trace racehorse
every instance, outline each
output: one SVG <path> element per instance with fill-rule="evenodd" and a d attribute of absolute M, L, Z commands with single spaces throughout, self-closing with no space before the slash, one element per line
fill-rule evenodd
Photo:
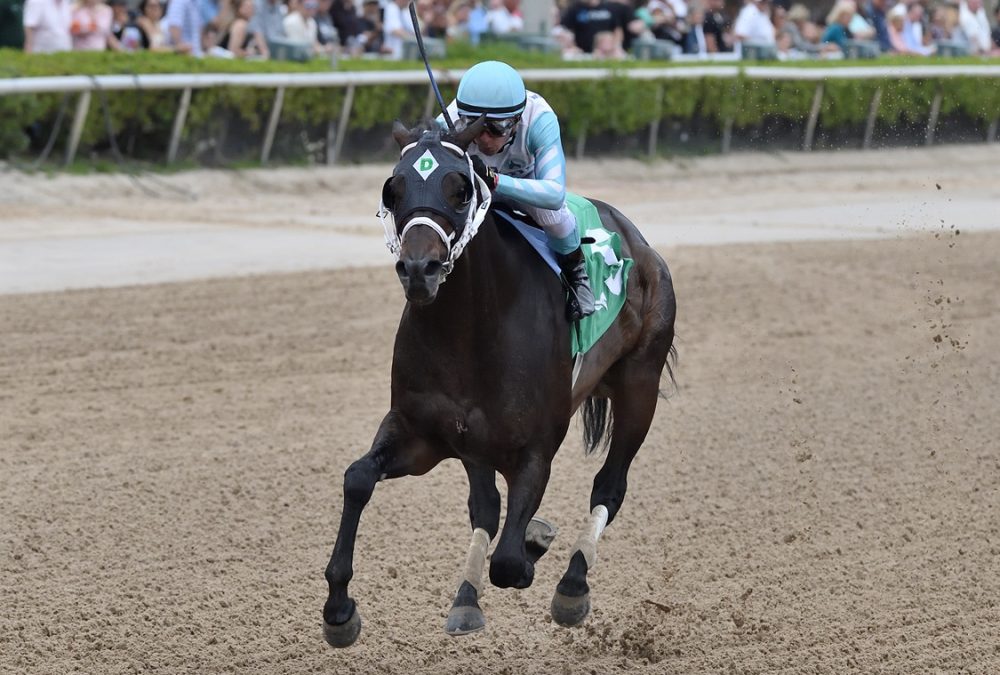
<path fill-rule="evenodd" d="M 506 521 L 489 563 L 489 580 L 498 587 L 526 588 L 532 583 L 535 563 L 554 536 L 544 520 L 533 519 L 549 478 L 551 462 L 566 434 L 573 413 L 582 407 L 585 450 L 607 449 L 605 460 L 592 485 L 589 526 L 580 534 L 551 604 L 553 620 L 566 627 L 582 623 L 591 608 L 586 574 L 596 561 L 597 542 L 605 526 L 614 520 L 625 497 L 629 467 L 649 429 L 659 395 L 661 377 L 673 350 L 676 305 L 671 277 L 666 264 L 625 216 L 609 205 L 594 201 L 604 227 L 621 235 L 623 256 L 635 260 L 627 282 L 627 299 L 615 322 L 588 352 L 575 374 L 564 286 L 523 237 L 494 213 L 485 181 L 476 176 L 466 150 L 483 129 L 483 119 L 452 135 L 433 126 L 411 130 L 396 121 L 392 135 L 401 148 L 401 160 L 383 189 L 383 214 L 390 212 L 395 223 L 387 228 L 387 241 L 398 256 L 396 270 L 407 300 L 395 338 L 391 376 L 391 404 L 369 451 L 346 470 L 340 528 L 325 575 L 330 591 L 323 611 L 325 640 L 336 648 L 354 644 L 362 625 L 355 601 L 347 594 L 360 515 L 381 480 L 426 473 L 447 457 L 460 459 L 468 475 L 472 538 L 464 574 L 446 625 L 447 633 L 458 635 L 482 629 L 486 621 L 478 605 L 488 546 L 499 532 L 501 499 L 495 483 L 499 471 L 509 487 Z"/>

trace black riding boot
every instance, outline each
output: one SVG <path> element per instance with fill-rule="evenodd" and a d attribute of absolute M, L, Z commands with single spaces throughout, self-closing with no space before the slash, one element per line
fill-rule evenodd
<path fill-rule="evenodd" d="M 582 249 L 578 247 L 575 251 L 564 255 L 560 253 L 557 257 L 562 272 L 564 284 L 569 292 L 567 300 L 567 321 L 574 322 L 595 312 L 595 297 L 591 288 Z"/>

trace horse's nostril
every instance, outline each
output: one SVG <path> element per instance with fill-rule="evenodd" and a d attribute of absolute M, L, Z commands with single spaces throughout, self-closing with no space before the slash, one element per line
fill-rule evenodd
<path fill-rule="evenodd" d="M 396 263 L 395 268 L 398 276 L 403 277 L 408 276 L 405 263 L 401 260 Z"/>
<path fill-rule="evenodd" d="M 442 263 L 436 260 L 432 260 L 427 262 L 424 268 L 424 272 L 425 276 L 432 277 L 437 276 L 440 272 L 442 268 Z"/>

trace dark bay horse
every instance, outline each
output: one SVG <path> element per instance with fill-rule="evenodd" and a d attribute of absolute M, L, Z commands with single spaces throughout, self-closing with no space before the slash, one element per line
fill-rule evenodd
<path fill-rule="evenodd" d="M 495 586 L 525 588 L 532 583 L 535 562 L 548 545 L 543 521 L 533 520 L 549 478 L 551 463 L 565 436 L 573 413 L 583 406 L 584 438 L 588 452 L 607 446 L 605 462 L 593 481 L 589 527 L 580 534 L 552 602 L 552 618 L 561 625 L 579 625 L 590 611 L 587 571 L 594 565 L 599 535 L 617 514 L 626 493 L 628 469 L 649 428 L 660 392 L 661 375 L 672 352 L 676 307 L 671 277 L 666 265 L 629 220 L 611 206 L 594 201 L 605 227 L 621 235 L 623 256 L 635 260 L 627 282 L 627 301 L 613 325 L 586 355 L 574 383 L 569 324 L 564 317 L 565 291 L 558 278 L 517 231 L 487 210 L 488 191 L 472 170 L 466 150 L 483 128 L 483 120 L 454 135 L 427 129 L 409 130 L 397 121 L 392 134 L 402 149 L 401 160 L 383 190 L 383 205 L 393 213 L 398 275 L 408 298 L 396 335 L 391 374 L 391 404 L 368 453 L 350 465 L 344 477 L 344 504 L 337 539 L 325 574 L 330 590 L 323 612 L 325 638 L 335 648 L 354 644 L 362 627 L 356 604 L 347 594 L 360 515 L 380 480 L 426 473 L 447 457 L 461 460 L 469 479 L 469 508 L 473 534 L 465 572 L 445 629 L 454 636 L 481 629 L 486 623 L 478 604 L 488 547 L 500 529 L 500 496 L 495 483 L 498 471 L 509 485 L 507 517 L 489 564 L 489 579 Z M 461 235 L 479 230 L 473 239 Z"/>

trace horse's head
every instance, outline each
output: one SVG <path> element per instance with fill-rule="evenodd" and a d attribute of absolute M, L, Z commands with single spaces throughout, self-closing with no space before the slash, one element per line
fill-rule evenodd
<path fill-rule="evenodd" d="M 445 135 L 437 127 L 408 129 L 398 121 L 394 123 L 393 136 L 401 148 L 401 157 L 392 175 L 383 186 L 381 216 L 386 229 L 387 245 L 397 257 L 396 270 L 408 301 L 417 305 L 427 305 L 435 299 L 439 286 L 451 270 L 453 264 L 481 223 L 489 204 L 489 192 L 474 173 L 466 149 L 481 131 L 485 121 L 480 120 L 454 135 Z"/>

